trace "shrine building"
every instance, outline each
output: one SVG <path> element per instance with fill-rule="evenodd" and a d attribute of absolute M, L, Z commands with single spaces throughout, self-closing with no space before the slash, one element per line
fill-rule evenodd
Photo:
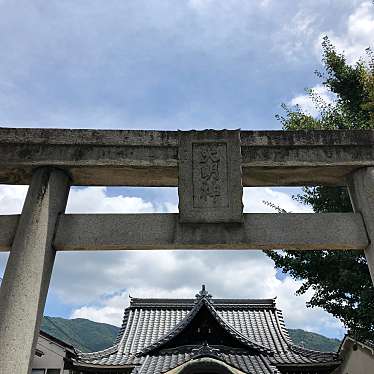
<path fill-rule="evenodd" d="M 286 329 L 281 312 L 276 306 L 275 299 L 214 299 L 203 287 L 194 299 L 149 299 L 131 298 L 130 306 L 125 309 L 122 327 L 113 346 L 102 351 L 91 353 L 79 353 L 76 359 L 71 360 L 67 365 L 73 374 L 90 373 L 166 374 L 203 374 L 207 373 L 226 374 L 240 374 L 244 373 L 257 374 L 296 374 L 300 373 L 317 374 L 333 373 L 340 365 L 341 361 L 336 353 L 328 353 L 309 350 L 293 344 Z"/>

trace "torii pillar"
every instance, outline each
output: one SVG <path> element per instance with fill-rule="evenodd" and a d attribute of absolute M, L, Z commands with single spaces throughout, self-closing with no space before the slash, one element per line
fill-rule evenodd
<path fill-rule="evenodd" d="M 369 246 L 364 250 L 373 284 L 374 284 L 374 167 L 365 167 L 354 172 L 348 179 L 348 187 L 350 196 L 354 211 L 362 215 L 367 233 L 370 241 Z"/>
<path fill-rule="evenodd" d="M 0 291 L 0 374 L 26 374 L 31 372 L 31 363 L 33 358 L 49 285 L 55 257 L 55 251 L 52 244 L 59 215 L 64 212 L 66 205 L 69 189 L 69 177 L 62 170 L 44 167 L 36 170 L 33 175 L 28 191 L 10 253 Z"/>

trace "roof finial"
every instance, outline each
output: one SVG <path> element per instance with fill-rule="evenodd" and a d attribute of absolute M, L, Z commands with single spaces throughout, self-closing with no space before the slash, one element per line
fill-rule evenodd
<path fill-rule="evenodd" d="M 203 283 L 201 291 L 199 291 L 199 293 L 195 295 L 196 299 L 199 300 L 205 298 L 210 299 L 212 298 L 212 294 L 211 296 L 206 289 L 205 285 Z"/>

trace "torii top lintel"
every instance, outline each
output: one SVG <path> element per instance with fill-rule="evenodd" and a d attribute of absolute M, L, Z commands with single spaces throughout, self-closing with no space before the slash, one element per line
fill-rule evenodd
<path fill-rule="evenodd" d="M 174 131 L 106 130 L 87 130 L 0 128 L 0 183 L 9 184 L 29 184 L 33 170 L 41 166 L 52 166 L 62 168 L 70 174 L 74 185 L 139 186 L 178 186 L 178 162 L 180 132 Z M 336 131 L 316 130 L 302 131 L 239 131 L 240 141 L 242 180 L 243 186 L 344 185 L 348 176 L 357 169 L 367 166 L 374 166 L 374 130 L 340 130 Z"/>

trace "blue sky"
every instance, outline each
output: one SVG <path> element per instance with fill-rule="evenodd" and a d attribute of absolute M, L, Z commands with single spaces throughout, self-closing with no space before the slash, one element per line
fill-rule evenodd
<path fill-rule="evenodd" d="M 305 87 L 315 87 L 326 100 L 330 98 L 312 71 L 322 69 L 320 43 L 322 35 L 328 35 L 339 50 L 345 51 L 349 62 L 354 63 L 374 41 L 374 6 L 370 1 L 348 0 L 253 1 L 235 0 L 126 0 L 63 0 L 18 0 L 0 0 L 0 127 L 44 127 L 122 129 L 197 129 L 212 128 L 279 129 L 280 125 L 273 116 L 281 112 L 280 103 L 298 104 L 311 113 L 316 113 L 304 92 Z M 139 252 L 58 254 L 47 303 L 46 314 L 68 317 L 83 317 L 119 324 L 123 308 L 128 304 L 128 294 L 145 297 L 157 296 L 192 297 L 204 282 L 212 294 L 218 297 L 278 297 L 279 306 L 284 310 L 288 325 L 340 337 L 345 331 L 338 322 L 320 309 L 306 309 L 305 304 L 311 294 L 301 297 L 293 295 L 301 283 L 279 274 L 269 259 L 260 252 L 224 252 L 157 251 L 151 253 Z M 76 212 L 176 212 L 177 201 L 175 189 L 85 188 L 72 190 L 67 211 Z M 290 197 L 292 189 L 266 189 L 246 189 L 244 202 L 247 211 L 270 211 L 261 200 L 270 200 L 291 211 L 307 211 L 306 207 L 298 206 Z M 16 213 L 20 211 L 26 187 L 0 186 L 0 213 Z M 4 270 L 6 259 L 4 255 L 0 259 L 0 271 Z"/>
<path fill-rule="evenodd" d="M 319 67 L 319 37 L 326 33 L 337 39 L 347 34 L 347 19 L 362 5 L 360 1 L 264 1 L 214 0 L 166 1 L 145 0 L 133 1 L 47 1 L 4 1 L 0 2 L 0 43 L 3 52 L 0 66 L 1 82 L 0 102 L 2 109 L 0 120 L 2 125 L 17 126 L 129 128 L 155 128 L 159 129 L 224 127 L 250 129 L 257 128 L 276 128 L 280 126 L 274 119 L 274 114 L 279 112 L 279 104 L 303 93 L 303 88 L 314 86 L 317 81 L 312 72 Z"/>

